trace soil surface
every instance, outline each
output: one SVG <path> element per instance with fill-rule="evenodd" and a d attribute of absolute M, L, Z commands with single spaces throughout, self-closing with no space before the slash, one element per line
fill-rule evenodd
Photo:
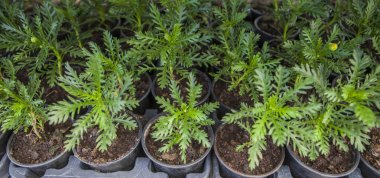
<path fill-rule="evenodd" d="M 283 36 L 282 35 L 281 31 L 280 31 L 276 29 L 280 29 L 275 27 L 277 26 L 273 25 L 275 24 L 273 20 L 273 19 L 264 16 L 261 20 L 262 21 L 259 21 L 258 25 L 260 29 L 272 35 L 279 37 Z"/>
<path fill-rule="evenodd" d="M 103 153 L 97 150 L 96 145 L 97 145 L 96 140 L 99 135 L 97 127 L 91 128 L 86 131 L 88 132 L 84 134 L 82 139 L 76 149 L 78 156 L 82 159 L 92 163 L 98 164 L 102 164 L 116 160 L 117 160 L 129 153 L 131 150 L 139 141 L 138 134 L 139 129 L 130 130 L 126 129 L 120 124 L 117 129 L 117 137 L 108 148 L 108 150 Z"/>
<path fill-rule="evenodd" d="M 46 124 L 44 129 L 45 131 L 44 133 L 40 133 L 43 138 L 39 139 L 33 132 L 27 133 L 21 131 L 14 135 L 13 140 L 11 144 L 11 154 L 15 160 L 21 163 L 26 164 L 36 164 L 44 162 L 55 157 L 60 154 L 64 151 L 64 141 L 66 138 L 66 134 L 68 134 L 72 123 L 68 122 L 63 124 L 52 126 Z"/>
<path fill-rule="evenodd" d="M 241 103 L 245 103 L 249 105 L 253 104 L 253 101 L 252 101 L 250 96 L 246 94 L 247 95 L 240 96 L 242 95 L 239 95 L 238 89 L 236 89 L 232 91 L 228 91 L 228 84 L 225 82 L 221 81 L 217 81 L 215 84 L 214 89 L 215 94 L 218 101 L 223 104 L 232 108 L 233 109 L 239 109 Z"/>
<path fill-rule="evenodd" d="M 370 133 L 370 139 L 371 137 L 370 145 L 368 145 L 366 151 L 362 154 L 363 158 L 369 162 L 372 166 L 379 170 L 380 170 L 380 128 L 375 128 L 377 129 L 372 129 Z"/>
<path fill-rule="evenodd" d="M 258 175 L 266 173 L 272 170 L 279 164 L 281 160 L 281 156 L 282 152 L 280 148 L 273 144 L 273 142 L 268 137 L 267 142 L 267 146 L 266 150 L 262 152 L 263 157 L 260 161 L 260 164 L 253 170 L 249 169 L 248 154 L 248 149 L 246 148 L 239 152 L 236 151 L 236 147 L 250 140 L 248 133 L 236 125 L 228 125 L 230 124 L 224 126 L 223 130 L 220 130 L 217 136 L 215 145 L 219 153 L 221 158 L 225 163 L 229 167 L 242 173 L 252 175 Z"/>
<path fill-rule="evenodd" d="M 338 149 L 338 147 L 332 144 L 331 143 L 330 152 L 328 156 L 322 156 L 316 157 L 318 158 L 313 161 L 312 161 L 308 158 L 304 157 L 300 157 L 298 152 L 292 151 L 294 152 L 296 157 L 297 157 L 304 163 L 310 167 L 317 170 L 321 172 L 332 174 L 337 174 L 345 172 L 352 168 L 355 162 L 355 152 L 352 148 L 347 152 L 342 151 Z"/>
<path fill-rule="evenodd" d="M 142 76 L 141 74 L 140 80 L 136 81 L 135 81 L 134 85 L 135 83 L 136 91 L 136 98 L 138 99 L 142 99 L 142 98 L 146 93 L 149 89 L 150 86 L 149 79 L 144 73 Z"/>
<path fill-rule="evenodd" d="M 204 76 L 204 75 L 198 72 L 195 73 L 196 79 L 196 83 L 201 85 L 202 86 L 202 90 L 201 95 L 198 99 L 198 103 L 199 102 L 207 96 L 209 88 L 209 84 L 207 79 Z M 162 89 L 159 87 L 158 82 L 155 82 L 155 87 L 154 85 L 156 95 L 159 96 L 166 98 L 169 98 L 172 102 L 172 98 L 170 97 L 171 91 L 170 93 L 169 87 Z M 187 78 L 183 78 L 179 83 L 179 87 L 181 91 L 181 94 L 184 100 L 186 101 L 186 97 L 188 92 L 186 90 L 188 86 L 187 87 L 187 82 L 188 82 Z M 175 77 L 176 79 L 180 79 L 181 77 L 180 78 L 177 74 Z"/>
<path fill-rule="evenodd" d="M 164 146 L 165 142 L 159 141 L 154 141 L 154 140 L 151 136 L 151 131 L 153 130 L 150 130 L 146 139 L 146 144 L 147 148 L 152 156 L 156 159 L 167 164 L 176 165 L 182 165 L 183 163 L 181 159 L 180 149 L 177 145 L 173 147 L 170 151 L 163 153 L 157 150 L 160 150 L 158 149 Z M 189 146 L 186 153 L 186 164 L 192 163 L 198 159 L 203 156 L 203 155 L 207 150 L 207 148 L 203 146 L 196 141 L 192 140 L 192 142 Z"/>

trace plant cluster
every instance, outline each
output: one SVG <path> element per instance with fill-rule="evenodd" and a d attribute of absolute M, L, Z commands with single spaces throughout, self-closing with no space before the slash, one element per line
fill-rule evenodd
<path fill-rule="evenodd" d="M 249 96 L 253 104 L 242 103 L 242 107 L 227 114 L 222 120 L 227 123 L 237 124 L 249 134 L 249 141 L 238 147 L 237 151 L 248 150 L 249 167 L 253 169 L 260 165 L 260 159 L 269 137 L 278 146 L 291 145 L 300 155 L 313 160 L 320 156 L 328 155 L 332 144 L 345 151 L 353 148 L 363 152 L 369 139 L 369 130 L 380 126 L 380 65 L 380 15 L 379 0 L 362 1 L 358 0 L 313 1 L 307 0 L 274 0 L 262 4 L 266 14 L 272 19 L 274 29 L 279 29 L 280 39 L 276 42 L 263 40 L 254 30 L 246 17 L 248 5 L 245 0 L 180 0 L 176 1 L 168 0 L 99 0 L 19 1 L 5 0 L 0 2 L 0 120 L 2 131 L 10 130 L 32 132 L 41 137 L 45 123 L 58 124 L 73 118 L 74 123 L 66 142 L 66 150 L 74 148 L 89 128 L 98 127 L 97 150 L 106 151 L 116 137 L 116 127 L 120 124 L 129 129 L 135 129 L 138 125 L 129 113 L 138 105 L 135 84 L 143 73 L 149 72 L 157 76 L 158 86 L 162 89 L 169 87 L 171 99 L 155 98 L 165 112 L 153 127 L 152 138 L 166 143 L 159 151 L 166 152 L 176 147 L 181 151 L 181 161 L 186 162 L 186 149 L 195 141 L 206 147 L 212 146 L 204 127 L 213 123 L 208 115 L 219 107 L 215 102 L 198 105 L 197 100 L 201 94 L 202 88 L 190 71 L 195 68 L 201 69 L 217 80 L 227 82 L 229 92 L 238 91 L 241 96 Z M 68 99 L 47 105 L 43 96 L 45 82 L 51 87 L 62 87 L 68 94 Z M 184 90 L 180 87 L 181 79 L 188 79 Z M 299 37 L 291 39 L 290 35 L 299 30 Z M 20 77 L 24 72 L 28 79 Z"/>

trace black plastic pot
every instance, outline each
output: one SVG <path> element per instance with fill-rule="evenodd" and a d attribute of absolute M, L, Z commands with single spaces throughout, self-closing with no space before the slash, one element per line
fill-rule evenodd
<path fill-rule="evenodd" d="M 10 135 L 10 132 L 6 132 L 4 133 L 0 133 L 0 157 L 2 157 L 6 152 L 6 147 L 8 139 Z"/>
<path fill-rule="evenodd" d="M 367 161 L 362 157 L 361 156 L 361 160 L 359 166 L 359 167 L 363 176 L 363 177 L 368 178 L 379 178 L 380 176 L 380 170 L 379 170 L 374 167 Z"/>
<path fill-rule="evenodd" d="M 263 15 L 255 19 L 254 24 L 255 29 L 256 29 L 261 36 L 260 40 L 263 44 L 264 41 L 269 41 L 274 39 L 278 39 L 282 40 L 282 37 L 280 36 L 275 35 L 265 31 L 264 30 L 260 28 L 259 24 L 262 23 L 263 18 L 264 18 L 268 17 L 265 15 Z M 294 39 L 300 34 L 301 30 L 299 28 L 294 34 L 288 35 L 288 39 Z"/>
<path fill-rule="evenodd" d="M 142 115 L 144 114 L 146 109 L 150 106 L 150 100 L 151 100 L 149 96 L 150 93 L 152 88 L 152 83 L 153 83 L 151 78 L 149 74 L 147 73 L 142 74 L 148 78 L 149 86 L 149 87 L 145 94 L 140 98 L 138 98 L 139 104 L 139 106 L 134 109 L 134 113 Z"/>
<path fill-rule="evenodd" d="M 34 164 L 24 164 L 19 162 L 13 158 L 10 152 L 10 146 L 13 140 L 14 136 L 14 134 L 12 134 L 9 139 L 6 149 L 7 155 L 10 160 L 13 164 L 18 166 L 21 167 L 26 168 L 30 170 L 38 175 L 42 176 L 47 169 L 54 168 L 61 168 L 65 166 L 67 164 L 70 153 L 71 152 L 63 152 L 58 155 L 52 159 L 49 160 L 42 163 Z"/>
<path fill-rule="evenodd" d="M 163 115 L 164 114 L 159 114 L 148 122 L 144 129 L 144 134 L 142 140 L 142 146 L 145 153 L 148 158 L 152 161 L 155 168 L 159 171 L 165 172 L 166 173 L 171 177 L 182 177 L 189 173 L 200 172 L 202 171 L 203 166 L 205 159 L 208 155 L 211 150 L 211 147 L 207 149 L 203 156 L 191 163 L 180 165 L 172 165 L 164 163 L 160 161 L 153 157 L 151 153 L 148 150 L 146 143 L 146 138 L 148 135 L 152 126 L 159 118 L 159 117 Z M 214 135 L 211 127 L 209 126 L 206 128 L 208 129 L 208 133 L 211 144 L 212 145 L 213 145 L 214 139 Z"/>
<path fill-rule="evenodd" d="M 238 172 L 240 171 L 235 170 L 230 167 L 222 160 L 217 148 L 217 144 L 214 145 L 214 152 L 219 162 L 219 165 L 220 173 L 223 177 L 234 178 L 265 178 L 270 176 L 276 173 L 281 167 L 285 159 L 285 149 L 283 148 L 282 147 L 281 160 L 276 166 L 273 170 L 264 174 L 258 175 L 249 175 L 244 173 Z M 217 129 L 215 137 L 215 143 L 218 141 L 216 139 L 218 134 L 221 131 L 225 125 L 223 124 Z"/>
<path fill-rule="evenodd" d="M 349 170 L 345 172 L 338 174 L 332 174 L 321 172 L 310 167 L 305 164 L 295 156 L 293 151 L 292 150 L 288 145 L 286 148 L 287 149 L 287 153 L 288 163 L 290 167 L 291 171 L 294 176 L 298 176 L 304 178 L 338 178 L 347 176 L 354 172 L 358 166 L 360 161 L 360 156 L 359 152 L 356 152 L 355 157 L 355 162 L 353 167 Z"/>
<path fill-rule="evenodd" d="M 208 90 L 206 96 L 200 100 L 197 104 L 198 105 L 200 105 L 206 102 L 209 98 L 211 94 L 211 89 L 212 87 L 210 78 L 204 73 L 197 69 L 192 69 L 190 70 L 194 71 L 204 77 L 208 84 L 207 83 L 208 87 Z M 156 92 L 156 87 L 157 77 L 155 77 L 153 81 L 152 87 L 151 91 L 154 98 L 156 98 L 157 97 Z M 203 86 L 203 89 L 205 89 L 205 86 Z M 156 106 L 159 110 L 161 110 L 157 107 L 159 106 Z"/>
<path fill-rule="evenodd" d="M 137 119 L 135 119 L 138 125 L 138 141 L 132 149 L 122 157 L 114 161 L 101 164 L 95 164 L 81 158 L 76 151 L 76 149 L 73 149 L 74 156 L 81 161 L 84 165 L 96 170 L 103 172 L 112 172 L 116 171 L 129 170 L 133 168 L 135 161 L 135 160 L 137 156 L 140 151 L 140 142 L 142 134 L 142 127 L 141 122 Z"/>

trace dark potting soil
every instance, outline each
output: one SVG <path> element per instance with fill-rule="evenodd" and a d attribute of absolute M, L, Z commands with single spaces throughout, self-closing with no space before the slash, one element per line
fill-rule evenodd
<path fill-rule="evenodd" d="M 42 96 L 45 100 L 45 103 L 49 105 L 50 104 L 56 103 L 56 102 L 65 100 L 69 97 L 66 97 L 69 95 L 64 89 L 57 85 L 51 87 L 44 81 L 41 82 L 43 89 L 44 87 L 44 91 L 42 95 Z"/>
<path fill-rule="evenodd" d="M 298 158 L 304 163 L 310 167 L 317 170 L 321 172 L 332 174 L 337 174 L 345 172 L 352 168 L 355 162 L 355 152 L 352 148 L 347 152 L 345 152 L 341 150 L 336 146 L 332 144 L 331 144 L 330 148 L 330 152 L 328 156 L 320 156 L 318 157 L 313 161 L 306 157 L 301 157 L 298 152 L 294 151 L 293 151 Z"/>
<path fill-rule="evenodd" d="M 228 85 L 226 82 L 220 81 L 215 82 L 214 91 L 218 101 L 221 103 L 230 107 L 233 109 L 239 109 L 241 103 L 245 103 L 250 105 L 253 104 L 253 101 L 252 101 L 250 96 L 246 94 L 246 95 L 241 96 L 237 90 L 238 89 L 236 89 L 232 91 L 228 91 Z"/>
<path fill-rule="evenodd" d="M 151 131 L 153 130 L 150 130 L 146 139 L 146 144 L 147 148 L 153 157 L 158 160 L 167 164 L 176 165 L 182 165 L 183 163 L 181 159 L 181 157 L 180 150 L 178 146 L 174 146 L 170 151 L 164 153 L 159 151 L 158 150 L 165 145 L 165 142 L 159 141 L 154 141 L 154 140 L 151 136 Z M 196 141 L 192 140 L 192 141 L 187 150 L 186 155 L 186 164 L 192 163 L 198 159 L 203 156 L 203 155 L 207 150 L 207 148 L 203 146 Z"/>
<path fill-rule="evenodd" d="M 36 164 L 44 162 L 53 158 L 60 154 L 64 151 L 64 141 L 66 138 L 66 134 L 68 134 L 72 124 L 69 122 L 66 123 L 52 126 L 47 124 L 45 125 L 44 132 L 40 133 L 43 138 L 40 140 L 34 132 L 26 133 L 21 131 L 15 134 L 11 143 L 11 154 L 14 159 L 21 163 L 26 164 Z"/>
<path fill-rule="evenodd" d="M 376 128 L 371 130 L 370 135 L 371 140 L 369 145 L 368 145 L 366 150 L 362 155 L 364 159 L 368 161 L 371 165 L 380 171 L 380 128 Z"/>
<path fill-rule="evenodd" d="M 274 21 L 270 17 L 264 16 L 264 17 L 260 19 L 262 20 L 258 22 L 258 25 L 261 30 L 266 32 L 272 35 L 280 37 L 282 36 L 282 33 L 278 30 L 276 30 L 280 28 L 276 28 Z"/>
<path fill-rule="evenodd" d="M 219 153 L 221 158 L 225 163 L 229 167 L 242 173 L 253 175 L 258 175 L 263 174 L 269 172 L 275 168 L 280 162 L 282 153 L 281 148 L 277 147 L 268 137 L 267 142 L 267 148 L 262 153 L 263 157 L 260 161 L 259 165 L 253 170 L 249 169 L 248 153 L 248 149 L 246 148 L 239 152 L 236 151 L 236 147 L 248 141 L 249 141 L 249 134 L 238 126 L 228 124 L 223 127 L 223 130 L 220 130 L 217 136 L 215 145 Z"/>
<path fill-rule="evenodd" d="M 201 95 L 198 99 L 198 103 L 199 102 L 204 98 L 207 96 L 209 88 L 209 84 L 207 80 L 202 74 L 197 72 L 196 74 L 195 72 L 196 82 L 196 83 L 201 85 L 202 87 Z M 172 100 L 172 99 L 170 96 L 171 93 L 168 87 L 167 87 L 163 89 L 160 88 L 157 81 L 155 83 L 155 92 L 157 96 L 163 97 Z M 189 93 L 186 90 L 187 86 L 187 82 L 188 82 L 187 78 L 183 78 L 179 83 L 179 87 L 181 91 L 181 96 L 186 100 L 187 93 Z M 175 75 L 176 80 L 180 79 L 182 77 L 176 76 Z"/>
<path fill-rule="evenodd" d="M 97 143 L 95 142 L 99 135 L 98 130 L 96 127 L 88 129 L 86 133 L 83 136 L 83 138 L 80 143 L 76 148 L 77 153 L 80 158 L 89 162 L 97 164 L 102 164 L 113 161 L 117 160 L 129 153 L 134 146 L 138 143 L 138 133 L 139 129 L 130 130 L 126 129 L 120 124 L 117 128 L 117 137 L 108 148 L 108 150 L 104 152 L 100 152 L 96 147 Z"/>
<path fill-rule="evenodd" d="M 139 80 L 135 82 L 136 90 L 136 97 L 137 99 L 141 99 L 146 93 L 149 89 L 150 86 L 149 79 L 146 75 L 141 75 L 141 76 L 140 80 Z"/>

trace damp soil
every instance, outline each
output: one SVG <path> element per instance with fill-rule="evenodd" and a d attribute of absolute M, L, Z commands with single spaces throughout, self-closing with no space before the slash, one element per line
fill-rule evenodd
<path fill-rule="evenodd" d="M 98 128 L 94 127 L 87 130 L 79 144 L 76 148 L 77 153 L 80 158 L 88 162 L 96 164 L 102 164 L 113 161 L 117 160 L 129 153 L 135 146 L 139 141 L 138 134 L 139 130 L 138 128 L 131 130 L 125 129 L 122 125 L 118 125 L 117 130 L 117 137 L 108 148 L 106 152 L 100 152 L 96 147 L 97 143 L 95 142 L 99 135 Z"/>
<path fill-rule="evenodd" d="M 221 158 L 227 166 L 239 172 L 246 174 L 253 175 L 257 175 L 264 174 L 271 171 L 276 168 L 281 161 L 282 150 L 274 144 L 270 138 L 267 138 L 267 148 L 262 153 L 263 158 L 260 161 L 259 166 L 252 170 L 249 168 L 248 153 L 248 149 L 246 148 L 239 152 L 236 151 L 236 147 L 248 141 L 249 141 L 249 134 L 238 126 L 233 124 L 227 124 L 216 134 L 216 141 L 215 146 L 218 151 Z"/>
<path fill-rule="evenodd" d="M 178 145 L 174 146 L 170 151 L 163 153 L 159 151 L 158 150 L 165 145 L 165 142 L 159 141 L 155 141 L 151 136 L 151 134 L 152 130 L 149 130 L 146 140 L 146 145 L 149 152 L 154 158 L 158 160 L 167 164 L 174 165 L 182 165 L 183 163 L 181 159 L 180 149 L 179 149 Z M 207 148 L 203 146 L 196 141 L 192 140 L 192 141 L 187 150 L 186 155 L 186 164 L 192 163 L 202 157 L 207 150 Z"/>
<path fill-rule="evenodd" d="M 207 96 L 209 89 L 209 83 L 208 81 L 202 73 L 198 72 L 196 72 L 195 75 L 196 79 L 196 83 L 201 85 L 202 87 L 201 95 L 198 99 L 198 103 L 199 102 Z M 160 88 L 157 81 L 156 80 L 154 88 L 155 90 L 155 94 L 158 96 L 166 98 L 172 101 L 172 99 L 170 96 L 171 93 L 168 87 L 167 87 L 163 89 Z M 188 82 L 187 78 L 183 78 L 182 81 L 181 79 L 178 85 L 181 91 L 181 96 L 185 99 L 183 100 L 187 100 L 185 96 L 187 96 L 187 82 Z M 178 80 L 181 78 L 179 75 L 175 75 L 175 79 Z"/>
<path fill-rule="evenodd" d="M 239 109 L 241 105 L 241 103 L 245 103 L 249 105 L 252 105 L 253 103 L 250 96 L 246 94 L 242 96 L 240 95 L 239 94 L 238 89 L 236 89 L 232 91 L 228 91 L 228 84 L 225 82 L 219 80 L 215 83 L 214 90 L 216 97 L 217 101 L 218 101 L 223 104 L 232 108 L 233 109 Z"/>
<path fill-rule="evenodd" d="M 34 132 L 26 133 L 21 131 L 15 134 L 12 141 L 10 146 L 11 152 L 12 157 L 17 161 L 24 164 L 36 164 L 44 162 L 53 158 L 60 154 L 64 151 L 64 141 L 66 138 L 66 134 L 68 134 L 72 124 L 69 122 L 53 126 L 46 124 L 44 128 L 44 132 L 40 133 L 42 139 L 38 138 Z"/>
<path fill-rule="evenodd" d="M 137 99 L 141 99 L 146 93 L 147 92 L 148 92 L 150 86 L 150 82 L 148 76 L 144 74 L 142 76 L 141 74 L 140 80 L 139 80 L 134 83 L 136 87 L 136 97 Z"/>
<path fill-rule="evenodd" d="M 322 172 L 330 174 L 339 174 L 347 171 L 351 169 L 353 166 L 355 162 L 355 152 L 352 148 L 347 152 L 341 151 L 338 147 L 333 144 L 331 144 L 330 148 L 330 152 L 328 156 L 320 156 L 318 157 L 314 160 L 313 161 L 306 157 L 301 157 L 298 152 L 294 151 L 295 156 L 299 158 L 302 162 L 312 168 L 321 172 Z"/>
<path fill-rule="evenodd" d="M 369 145 L 367 146 L 366 150 L 362 155 L 365 160 L 366 160 L 374 167 L 378 170 L 380 171 L 380 128 L 374 128 L 376 129 L 372 129 L 369 135 L 371 140 Z"/>

